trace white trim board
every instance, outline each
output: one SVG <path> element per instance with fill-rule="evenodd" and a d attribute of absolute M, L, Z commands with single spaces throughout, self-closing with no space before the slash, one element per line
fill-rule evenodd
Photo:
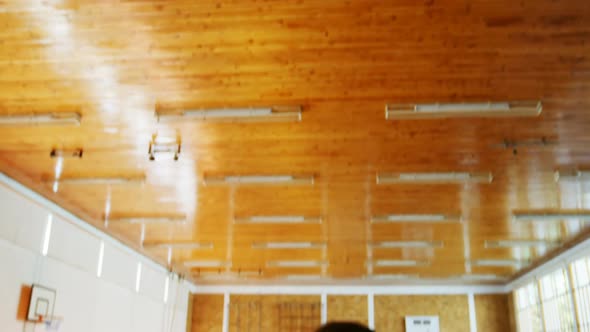
<path fill-rule="evenodd" d="M 405 286 L 398 285 L 392 286 L 326 286 L 302 285 L 298 286 L 288 285 L 258 286 L 246 285 L 197 285 L 194 289 L 194 294 L 223 294 L 227 293 L 234 294 L 267 295 L 316 295 L 321 296 L 322 294 L 335 295 L 366 295 L 370 294 L 379 295 L 440 295 L 487 294 L 501 294 L 509 292 L 505 286 L 473 285 L 465 286 L 415 286 L 417 285 Z"/>

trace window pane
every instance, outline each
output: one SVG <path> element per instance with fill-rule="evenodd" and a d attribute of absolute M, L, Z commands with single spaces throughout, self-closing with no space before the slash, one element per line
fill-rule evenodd
<path fill-rule="evenodd" d="M 565 269 L 561 269 L 540 279 L 542 299 L 546 330 L 547 332 L 560 331 L 575 331 L 576 327 L 575 319 L 572 304 L 572 297 L 567 277 L 567 273 Z"/>
<path fill-rule="evenodd" d="M 586 258 L 587 259 L 580 259 L 572 264 L 573 283 L 574 283 L 573 287 L 575 291 L 575 296 L 578 318 L 579 316 L 580 332 L 590 332 L 590 282 L 589 278 L 590 272 L 590 259 Z"/>
<path fill-rule="evenodd" d="M 542 332 L 542 321 L 540 304 L 536 284 L 532 283 L 521 288 L 516 291 L 517 301 L 518 305 L 517 316 L 519 331 L 534 332 Z"/>

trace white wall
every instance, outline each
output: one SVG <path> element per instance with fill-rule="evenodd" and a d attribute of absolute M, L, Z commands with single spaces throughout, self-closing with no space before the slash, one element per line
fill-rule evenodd
<path fill-rule="evenodd" d="M 75 217 L 6 177 L 0 173 L 0 329 L 4 332 L 33 331 L 31 324 L 16 321 L 21 285 L 39 284 L 56 290 L 57 294 L 54 314 L 64 318 L 59 332 L 130 332 L 185 332 L 189 289 L 191 285 L 170 274 L 166 270 L 100 232 L 93 229 Z M 48 219 L 52 220 L 46 257 L 42 254 Z M 101 241 L 104 245 L 102 271 L 98 277 L 99 256 Z M 136 276 L 138 263 L 141 263 L 141 277 L 138 291 L 136 291 Z M 44 331 L 44 325 L 36 325 L 34 331 Z M 167 276 L 169 280 L 167 292 L 165 288 Z M 167 293 L 167 301 L 163 301 Z"/>

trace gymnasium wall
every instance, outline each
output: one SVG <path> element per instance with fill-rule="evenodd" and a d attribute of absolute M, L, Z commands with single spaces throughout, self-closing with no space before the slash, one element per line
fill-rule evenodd
<path fill-rule="evenodd" d="M 441 332 L 471 332 L 468 295 L 374 295 L 374 324 L 376 331 L 397 332 L 405 332 L 404 315 L 439 315 Z M 268 304 L 275 304 L 274 308 L 283 303 L 321 304 L 320 295 L 301 296 L 283 295 L 230 295 L 228 332 L 241 331 L 258 332 L 257 311 L 257 304 L 262 304 L 262 312 L 261 331 L 287 331 L 277 328 L 279 313 Z M 513 332 L 510 322 L 509 303 L 509 294 L 494 294 L 492 295 L 474 295 L 476 326 L 477 332 Z M 192 299 L 193 303 L 191 332 L 223 332 L 223 295 L 211 294 L 193 294 Z M 368 296 L 360 295 L 328 295 L 326 301 L 326 321 L 356 321 L 365 324 L 369 324 L 368 305 Z M 252 307 L 245 310 L 242 305 L 239 310 L 240 319 L 237 312 L 232 312 L 232 308 L 236 308 L 237 304 L 251 303 Z M 311 331 L 308 329 L 291 329 L 291 331 Z M 236 328 L 236 319 L 241 321 L 240 328 Z"/>
<path fill-rule="evenodd" d="M 64 317 L 59 332 L 128 332 L 132 331 L 143 332 L 181 332 L 186 330 L 188 295 L 190 285 L 168 274 L 166 270 L 101 233 L 80 225 L 79 220 L 34 194 L 0 174 L 0 331 L 45 331 L 44 326 L 18 321 L 17 315 L 22 285 L 38 284 L 57 290 L 54 315 Z M 99 276 L 99 254 L 102 242 L 104 247 L 102 265 Z M 43 255 L 46 233 L 48 237 L 47 255 Z M 137 271 L 141 263 L 141 276 L 137 285 Z M 48 233 L 48 220 L 51 220 L 51 227 Z M 167 302 L 163 301 L 167 291 Z"/>

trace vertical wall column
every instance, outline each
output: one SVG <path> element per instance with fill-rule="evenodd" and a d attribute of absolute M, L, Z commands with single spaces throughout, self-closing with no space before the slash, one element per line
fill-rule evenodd
<path fill-rule="evenodd" d="M 469 318 L 470 328 L 470 332 L 477 332 L 477 323 L 476 312 L 474 294 L 472 293 L 467 294 L 468 300 Z"/>

